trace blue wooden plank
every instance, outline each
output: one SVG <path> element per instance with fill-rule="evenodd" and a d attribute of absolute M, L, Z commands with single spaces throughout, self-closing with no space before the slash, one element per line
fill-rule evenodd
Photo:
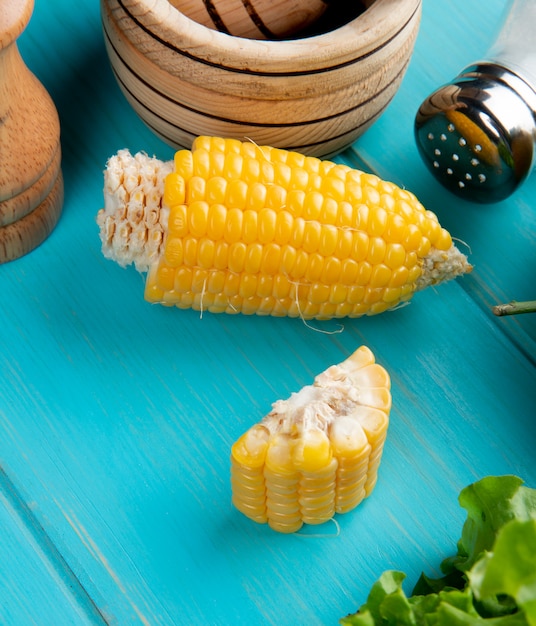
<path fill-rule="evenodd" d="M 0 466 L 0 527 L 3 531 L 0 546 L 0 623 L 5 625 L 14 624 L 29 625 L 60 624 L 92 625 L 97 626 L 106 624 L 102 615 L 83 589 L 63 558 L 35 518 L 30 508 Z"/>
<path fill-rule="evenodd" d="M 466 53 L 479 53 L 500 18 L 503 3 L 493 0 L 481 17 L 479 2 L 426 3 L 416 54 L 398 96 L 382 118 L 341 160 L 357 159 L 371 169 L 417 191 L 455 234 L 470 244 L 475 260 L 475 275 L 416 296 L 408 307 L 373 318 L 316 324 L 323 334 L 296 320 L 219 316 L 154 307 L 142 301 L 143 278 L 102 258 L 94 217 L 102 202 L 102 172 L 106 159 L 119 148 L 142 149 L 167 159 L 172 151 L 146 129 L 122 98 L 106 62 L 97 3 L 85 0 L 69 11 L 67 0 L 57 0 L 55 10 L 40 2 L 20 45 L 24 56 L 48 88 L 60 111 L 66 192 L 65 213 L 49 240 L 25 258 L 0 268 L 0 372 L 0 463 L 45 537 L 80 587 L 69 600 L 67 587 L 40 567 L 40 550 L 23 524 L 11 525 L 8 557 L 19 549 L 38 574 L 34 587 L 1 589 L 18 626 L 32 621 L 13 599 L 57 591 L 58 606 L 77 607 L 81 588 L 107 622 L 122 624 L 331 624 L 363 602 L 373 580 L 388 566 L 408 572 L 408 588 L 423 568 L 433 573 L 443 556 L 454 550 L 464 516 L 455 499 L 464 485 L 486 474 L 515 473 L 536 486 L 533 419 L 535 403 L 534 318 L 506 322 L 492 318 L 488 305 L 494 295 L 520 298 L 532 286 L 534 214 L 529 211 L 533 180 L 514 198 L 491 210 L 460 202 L 440 189 L 420 164 L 412 136 L 413 115 L 424 96 L 464 65 Z M 230 506 L 229 454 L 232 441 L 270 409 L 270 403 L 309 383 L 317 372 L 342 359 L 363 342 L 370 346 L 392 375 L 394 407 L 379 483 L 373 495 L 358 510 L 338 518 L 340 535 L 332 523 L 313 530 L 314 536 L 281 536 L 244 518 Z M 0 562 L 0 574 L 14 572 L 9 559 Z"/>
<path fill-rule="evenodd" d="M 5 361 L 6 407 L 18 400 L 21 416 L 4 415 L 1 429 L 18 435 L 4 440 L 13 473 L 42 493 L 55 492 L 54 503 L 42 503 L 51 535 L 88 568 L 78 576 L 92 579 L 102 597 L 113 598 L 113 610 L 119 617 L 124 588 L 128 590 L 127 617 L 132 618 L 130 602 L 150 621 L 163 612 L 176 621 L 183 614 L 193 621 L 206 610 L 225 624 L 256 619 L 258 606 L 275 624 L 282 609 L 289 623 L 305 615 L 311 622 L 345 610 L 344 597 L 355 588 L 355 568 L 339 567 L 354 554 L 360 569 L 367 563 L 365 582 L 373 579 L 373 569 L 387 565 L 418 569 L 421 556 L 452 546 L 457 536 L 435 526 L 434 518 L 461 517 L 453 502 L 460 487 L 485 472 L 513 472 L 536 481 L 530 462 L 533 446 L 530 404 L 533 400 L 534 374 L 520 357 L 478 313 L 455 345 L 449 332 L 452 289 L 418 299 L 411 306 L 392 315 L 388 329 L 380 318 L 348 323 L 337 344 L 294 321 L 199 317 L 186 314 L 183 324 L 172 311 L 137 308 L 132 301 L 128 327 L 137 330 L 127 343 L 118 316 L 109 316 L 110 329 L 102 330 L 103 316 L 78 310 L 77 334 L 68 327 L 72 311 L 51 308 L 59 294 L 53 292 L 43 308 L 44 319 L 55 319 L 44 341 L 42 328 L 24 324 L 28 344 L 41 344 L 42 354 L 19 355 L 17 371 Z M 364 337 L 394 374 L 395 413 L 381 481 L 376 493 L 361 511 L 341 519 L 342 537 L 329 540 L 281 539 L 241 518 L 229 508 L 228 451 L 233 438 L 268 408 L 269 402 L 308 382 L 312 374 L 350 350 Z M 302 576 L 299 564 L 319 549 L 304 596 L 310 608 L 303 607 L 295 598 Z M 193 345 L 195 334 L 199 340 L 186 368 L 168 366 Z M 298 344 L 302 354 L 267 349 L 279 334 L 281 345 Z M 474 354 L 464 353 L 467 336 L 481 323 L 486 329 L 470 347 Z M 294 364 L 293 375 L 273 377 L 281 358 Z M 334 590 L 331 603 L 321 600 L 326 571 Z M 266 592 L 274 587 L 284 589 L 289 606 Z M 214 338 L 223 336 L 223 354 L 214 360 Z M 509 395 L 499 404 L 490 389 L 507 388 Z M 107 299 L 112 310 L 120 310 L 121 302 L 110 293 Z M 436 303 L 447 312 L 430 318 L 427 313 Z M 412 317 L 419 317 L 421 330 L 407 332 Z M 174 593 L 184 590 L 192 606 L 184 606 Z M 403 544 L 417 550 L 408 565 Z M 71 294 L 74 302 L 81 300 L 82 285 Z M 446 360 L 444 354 L 455 349 L 459 358 Z M 207 596 L 218 600 L 216 607 L 202 601 Z M 229 348 L 242 335 L 240 351 Z M 221 381 L 214 389 L 202 383 L 209 380 Z M 436 502 L 452 501 L 451 512 Z M 417 529 L 408 546 L 408 527 Z M 25 462 L 30 449 L 34 456 L 31 464 Z M 228 385 L 224 399 L 219 384 Z M 375 559 L 378 547 L 386 557 Z M 367 585 L 356 585 L 362 594 Z M 42 475 L 48 484 L 38 484 Z"/>

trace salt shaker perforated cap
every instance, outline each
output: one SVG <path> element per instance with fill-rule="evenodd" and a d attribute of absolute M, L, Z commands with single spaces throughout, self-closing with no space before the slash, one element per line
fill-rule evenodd
<path fill-rule="evenodd" d="M 417 146 L 425 163 L 440 182 L 456 194 L 468 200 L 484 203 L 498 202 L 510 196 L 528 176 L 536 159 L 536 43 L 532 33 L 536 20 L 536 2 L 532 0 L 513 0 L 503 26 L 485 60 L 468 66 L 451 82 L 439 88 L 421 104 L 415 119 L 415 134 Z"/>

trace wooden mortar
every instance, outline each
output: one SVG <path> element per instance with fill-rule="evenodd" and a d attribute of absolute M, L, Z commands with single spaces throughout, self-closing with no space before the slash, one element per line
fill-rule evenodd
<path fill-rule="evenodd" d="M 232 36 L 202 25 L 184 15 L 168 0 L 100 0 L 105 44 L 114 74 L 127 100 L 149 128 L 172 146 L 189 148 L 197 135 L 219 135 L 297 151 L 309 155 L 328 158 L 348 147 L 380 117 L 397 91 L 409 63 L 419 26 L 422 0 L 375 0 L 357 17 L 339 27 L 317 35 L 284 41 L 260 40 Z"/>
<path fill-rule="evenodd" d="M 15 259 L 28 253 L 45 240 L 55 227 L 61 213 L 63 202 L 63 180 L 61 170 L 60 126 L 55 105 L 44 87 L 27 67 L 20 55 L 16 41 L 29 22 L 34 6 L 33 0 L 1 0 L 0 7 L 0 264 Z"/>

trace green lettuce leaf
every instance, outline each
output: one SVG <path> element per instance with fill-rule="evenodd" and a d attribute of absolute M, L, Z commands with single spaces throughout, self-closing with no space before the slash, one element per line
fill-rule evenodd
<path fill-rule="evenodd" d="M 460 505 L 467 510 L 468 516 L 462 528 L 462 536 L 458 544 L 458 554 L 451 559 L 446 559 L 442 565 L 442 570 L 446 573 L 451 572 L 453 568 L 465 572 L 469 570 L 480 557 L 483 552 L 491 550 L 495 542 L 498 531 L 510 520 L 526 520 L 536 516 L 536 489 L 532 489 L 522 486 L 523 482 L 518 476 L 490 476 L 470 485 L 461 491 L 459 498 Z"/>
<path fill-rule="evenodd" d="M 443 560 L 441 567 L 444 576 L 437 579 L 429 578 L 423 572 L 409 597 L 403 590 L 404 573 L 392 570 L 385 571 L 373 585 L 366 601 L 355 614 L 340 619 L 341 626 L 536 626 L 536 490 L 523 486 L 523 481 L 515 476 L 489 476 L 462 489 L 458 501 L 467 512 L 456 554 Z"/>
<path fill-rule="evenodd" d="M 499 531 L 492 552 L 485 553 L 475 564 L 468 574 L 470 584 L 477 599 L 496 601 L 504 596 L 512 601 L 524 612 L 528 622 L 531 626 L 536 626 L 536 519 L 528 520 L 511 520 Z"/>

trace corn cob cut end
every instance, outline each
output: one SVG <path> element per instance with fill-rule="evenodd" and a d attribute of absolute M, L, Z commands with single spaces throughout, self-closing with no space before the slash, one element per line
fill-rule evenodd
<path fill-rule="evenodd" d="M 163 203 L 165 177 L 173 170 L 173 162 L 164 162 L 140 152 L 134 155 L 124 148 L 109 159 L 104 174 L 104 208 L 97 213 L 97 223 L 99 227 L 103 255 L 124 267 L 133 263 L 138 271 L 145 272 L 162 256 L 169 210 Z"/>
<path fill-rule="evenodd" d="M 416 281 L 415 290 L 420 291 L 429 286 L 437 285 L 454 279 L 465 274 L 472 272 L 473 267 L 468 261 L 467 256 L 460 251 L 454 244 L 447 250 L 435 249 L 431 249 L 427 255 L 422 259 L 422 273 Z"/>
<path fill-rule="evenodd" d="M 372 492 L 375 485 L 388 426 L 391 404 L 390 379 L 386 370 L 375 362 L 374 354 L 364 345 L 341 363 L 332 366 L 316 377 L 312 385 L 305 386 L 286 400 L 278 400 L 266 416 L 242 435 L 231 448 L 231 467 L 232 501 L 236 508 L 249 518 L 259 523 L 268 523 L 273 530 L 286 533 L 296 532 L 304 524 L 322 524 L 336 514 L 350 511 Z"/>

